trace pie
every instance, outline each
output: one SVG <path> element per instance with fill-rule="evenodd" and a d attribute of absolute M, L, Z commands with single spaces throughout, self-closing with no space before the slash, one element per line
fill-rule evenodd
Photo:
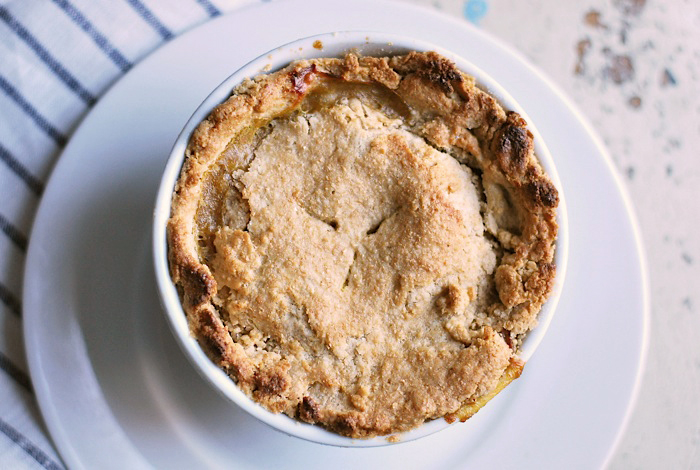
<path fill-rule="evenodd" d="M 267 409 L 356 439 L 407 431 L 433 419 L 466 419 L 522 371 L 523 363 L 518 356 L 523 339 L 534 326 L 554 283 L 558 193 L 534 153 L 533 136 L 521 115 L 508 111 L 449 60 L 433 52 L 414 52 L 394 57 L 347 56 L 293 62 L 282 70 L 247 79 L 194 130 L 174 193 L 168 228 L 169 264 L 192 333 L 211 359 L 231 377 L 245 394 Z"/>

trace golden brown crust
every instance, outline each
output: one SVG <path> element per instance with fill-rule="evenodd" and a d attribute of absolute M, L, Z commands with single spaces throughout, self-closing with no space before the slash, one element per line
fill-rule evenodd
<path fill-rule="evenodd" d="M 274 412 L 281 412 L 354 438 L 383 435 L 410 429 L 430 419 L 451 415 L 494 390 L 513 360 L 523 336 L 536 324 L 538 312 L 551 290 L 555 272 L 553 261 L 558 193 L 534 156 L 533 137 L 520 115 L 506 111 L 453 64 L 436 53 L 414 53 L 390 58 L 356 57 L 296 62 L 281 71 L 247 80 L 193 132 L 174 196 L 168 235 L 171 275 L 180 292 L 191 330 L 209 356 L 230 375 L 246 393 Z"/>

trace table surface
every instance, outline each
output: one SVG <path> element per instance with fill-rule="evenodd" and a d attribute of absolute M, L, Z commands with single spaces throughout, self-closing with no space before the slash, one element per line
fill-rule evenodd
<path fill-rule="evenodd" d="M 609 468 L 700 468 L 700 344 L 696 339 L 700 326 L 700 161 L 697 154 L 700 147 L 700 3 L 696 0 L 418 0 L 403 0 L 428 6 L 474 23 L 520 52 L 549 76 L 578 107 L 604 141 L 632 199 L 644 241 L 650 281 L 651 315 L 649 348 L 638 400 Z M 108 48 L 93 25 L 107 25 L 108 18 L 100 14 L 96 5 L 110 5 L 106 0 L 89 3 L 83 0 L 0 0 L 0 108 L 18 105 L 57 145 L 43 149 L 41 142 L 20 142 L 28 153 L 19 158 L 8 149 L 9 130 L 21 134 L 22 121 L 4 122 L 0 111 L 0 158 L 34 195 L 20 198 L 0 171 L 0 227 L 7 237 L 0 237 L 0 327 L 0 367 L 13 379 L 12 387 L 28 389 L 29 393 L 15 393 L 12 406 L 29 409 L 22 417 L 14 416 L 9 403 L 0 404 L 0 438 L 9 437 L 20 450 L 13 449 L 0 439 L 0 462 L 14 462 L 25 468 L 53 468 L 55 453 L 31 455 L 32 447 L 22 440 L 22 433 L 30 437 L 38 448 L 51 448 L 41 431 L 36 407 L 32 400 L 21 342 L 16 333 L 21 330 L 21 271 L 31 222 L 43 186 L 64 142 L 85 111 L 66 105 L 66 112 L 50 116 L 64 121 L 60 134 L 14 91 L 19 79 L 32 80 L 17 75 L 5 59 L 20 56 L 27 45 L 50 67 L 53 51 L 48 44 L 43 58 L 29 37 L 21 35 L 22 21 L 34 10 L 37 14 L 60 9 L 77 23 L 123 72 L 136 60 L 177 33 L 207 19 L 184 20 L 189 10 L 176 1 L 164 7 L 164 0 L 125 0 L 159 34 L 131 42 L 120 51 Z M 89 107 L 118 76 L 115 72 L 86 92 L 70 75 L 61 78 Z M 211 16 L 237 8 L 240 0 L 195 0 Z M 171 4 L 177 4 L 182 16 L 166 13 Z M 87 13 L 95 23 L 82 22 L 81 10 Z M 29 27 L 40 41 L 49 36 Z M 161 18 L 148 18 L 148 11 L 157 11 Z M 6 377 L 0 372 L 0 385 L 5 388 Z M 123 39 L 116 33 L 109 38 L 116 42 Z M 7 49 L 13 43 L 22 43 L 15 49 Z"/>

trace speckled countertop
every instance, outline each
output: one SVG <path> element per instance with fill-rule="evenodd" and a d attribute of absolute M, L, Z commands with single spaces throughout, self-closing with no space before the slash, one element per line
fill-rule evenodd
<path fill-rule="evenodd" d="M 516 48 L 552 78 L 575 102 L 605 142 L 631 196 L 645 244 L 651 291 L 651 318 L 649 351 L 638 400 L 621 442 L 610 464 L 611 469 L 681 469 L 700 468 L 700 306 L 700 88 L 700 3 L 696 0 L 589 0 L 583 1 L 539 0 L 462 0 L 425 2 L 454 15 L 465 17 Z"/>

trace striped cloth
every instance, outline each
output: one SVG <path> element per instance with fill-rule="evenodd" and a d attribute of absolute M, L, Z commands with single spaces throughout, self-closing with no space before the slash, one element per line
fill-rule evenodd
<path fill-rule="evenodd" d="M 44 429 L 29 378 L 22 340 L 21 318 L 22 312 L 21 298 L 23 267 L 33 218 L 52 167 L 74 129 L 103 93 L 146 54 L 183 31 L 241 5 L 240 0 L 0 0 L 0 382 L 0 469 L 37 468 L 55 469 L 63 466 Z"/>

